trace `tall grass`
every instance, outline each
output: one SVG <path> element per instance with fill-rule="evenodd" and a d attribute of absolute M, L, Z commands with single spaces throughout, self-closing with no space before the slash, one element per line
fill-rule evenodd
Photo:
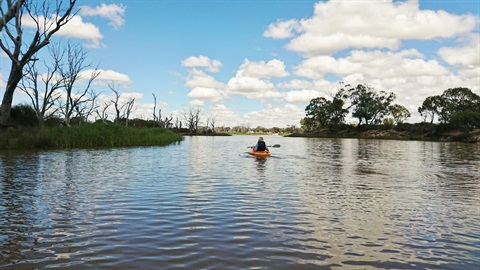
<path fill-rule="evenodd" d="M 27 129 L 2 131 L 0 134 L 0 149 L 46 149 L 89 148 L 112 147 L 145 146 L 150 146 L 167 145 L 182 140 L 182 136 L 169 130 L 157 128 L 133 128 L 116 125 L 92 124 L 89 124 L 76 127 L 61 127 L 37 129 Z"/>

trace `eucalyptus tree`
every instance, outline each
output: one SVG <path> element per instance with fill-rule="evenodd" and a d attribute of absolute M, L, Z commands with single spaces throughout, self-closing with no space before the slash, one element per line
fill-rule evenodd
<path fill-rule="evenodd" d="M 11 64 L 6 86 L 1 105 L 0 106 L 0 127 L 8 126 L 11 115 L 11 110 L 14 93 L 18 85 L 24 74 L 23 72 L 26 65 L 33 60 L 36 53 L 49 44 L 52 37 L 57 32 L 75 16 L 73 9 L 77 1 L 75 0 L 64 1 L 60 0 L 16 0 L 18 1 L 7 0 L 6 5 L 0 0 L 0 29 L 1 33 L 0 42 L 0 47 L 10 60 Z M 24 21 L 32 22 L 34 29 L 32 36 L 30 31 L 25 31 Z"/>
<path fill-rule="evenodd" d="M 441 97 L 441 107 L 439 111 L 439 117 L 442 122 L 449 123 L 456 114 L 463 113 L 469 111 L 480 113 L 480 96 L 471 91 L 470 89 L 462 87 L 458 87 L 456 88 L 450 88 L 444 91 Z"/>
<path fill-rule="evenodd" d="M 393 92 L 387 93 L 389 92 L 383 91 L 377 92 L 373 87 L 363 84 L 358 84 L 357 87 L 349 89 L 347 95 L 349 100 L 351 104 L 349 108 L 352 107 L 352 116 L 358 119 L 360 125 L 364 124 L 371 125 L 381 123 L 383 117 L 389 113 L 389 106 L 397 96 Z"/>
<path fill-rule="evenodd" d="M 444 91 L 441 95 L 429 96 L 423 101 L 422 106 L 418 108 L 419 113 L 425 118 L 430 117 L 431 121 L 430 122 L 434 121 L 435 116 L 437 116 L 440 123 L 445 123 L 456 124 L 454 122 L 464 122 L 463 126 L 472 126 L 476 127 L 479 126 L 477 118 L 480 118 L 480 96 L 473 92 L 468 88 L 460 87 L 455 88 L 450 88 Z"/>
<path fill-rule="evenodd" d="M 430 96 L 425 99 L 422 103 L 422 104 L 418 109 L 418 111 L 423 118 L 425 123 L 429 117 L 431 123 L 435 122 L 434 121 L 436 116 L 439 117 L 442 102 L 442 98 L 437 95 L 433 95 L 435 96 Z"/>
<path fill-rule="evenodd" d="M 411 115 L 408 109 L 402 105 L 396 104 L 389 106 L 388 108 L 392 117 L 396 125 L 403 123 L 406 120 L 411 117 Z"/>
<path fill-rule="evenodd" d="M 309 129 L 314 128 L 312 129 L 323 127 L 334 127 L 344 123 L 345 118 L 348 113 L 348 110 L 344 108 L 344 100 L 341 99 L 337 94 L 332 100 L 328 100 L 324 97 L 320 97 L 312 99 L 305 109 L 306 114 L 306 118 L 311 120 L 304 120 L 303 124 L 310 125 Z"/>

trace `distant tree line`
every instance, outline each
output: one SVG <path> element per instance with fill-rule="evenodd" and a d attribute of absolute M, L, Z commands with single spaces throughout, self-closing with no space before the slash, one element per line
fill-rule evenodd
<path fill-rule="evenodd" d="M 304 130 L 308 132 L 323 129 L 335 130 L 345 125 L 345 118 L 350 112 L 352 117 L 358 119 L 358 126 L 373 126 L 382 124 L 387 126 L 400 125 L 406 121 L 411 115 L 407 108 L 402 105 L 393 103 L 396 97 L 393 92 L 377 91 L 373 88 L 365 84 L 358 84 L 355 88 L 348 85 L 339 89 L 337 93 L 330 99 L 319 97 L 312 99 L 305 109 L 306 115 L 300 122 Z M 436 118 L 440 123 L 465 131 L 480 128 L 480 97 L 467 88 L 453 88 L 445 91 L 442 95 L 427 97 L 418 111 L 425 121 L 429 120 L 431 124 Z"/>

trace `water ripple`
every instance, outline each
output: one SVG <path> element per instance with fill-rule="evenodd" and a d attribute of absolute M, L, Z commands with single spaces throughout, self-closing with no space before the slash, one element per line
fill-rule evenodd
<path fill-rule="evenodd" d="M 375 268 L 408 269 L 473 269 L 479 267 L 480 228 L 479 193 L 480 150 L 478 146 L 423 142 L 407 142 L 364 140 L 342 140 L 266 137 L 268 141 L 281 144 L 281 148 L 272 149 L 273 156 L 266 159 L 255 159 L 244 153 L 244 146 L 250 144 L 251 137 L 190 137 L 180 144 L 165 147 L 56 151 L 33 153 L 0 154 L 0 268 L 9 269 L 59 268 L 64 269 L 160 269 L 371 269 Z M 212 145 L 221 145 L 233 150 L 215 154 L 209 150 Z"/>

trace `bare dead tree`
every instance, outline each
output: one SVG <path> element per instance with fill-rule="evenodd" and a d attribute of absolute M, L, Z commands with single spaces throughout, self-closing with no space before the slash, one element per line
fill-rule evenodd
<path fill-rule="evenodd" d="M 2 31 L 5 26 L 11 19 L 15 18 L 16 15 L 18 11 L 22 6 L 24 4 L 25 0 L 19 0 L 14 2 L 8 1 L 7 2 L 7 8 L 6 13 L 3 9 L 2 4 L 2 0 L 0 0 L 0 13 L 3 17 L 0 17 L 0 32 Z"/>
<path fill-rule="evenodd" d="M 122 103 L 120 99 L 121 95 L 118 90 L 113 83 L 112 84 L 108 84 L 108 87 L 114 92 L 115 98 L 110 101 L 113 105 L 116 113 L 116 117 L 114 121 L 114 123 L 119 124 L 121 124 L 122 120 L 125 119 L 125 125 L 129 126 L 128 125 L 128 120 L 131 113 L 133 109 L 135 101 L 135 98 L 131 98 L 127 100 L 128 101 Z"/>
<path fill-rule="evenodd" d="M 207 117 L 206 124 L 205 133 L 208 133 L 210 121 L 210 117 Z"/>
<path fill-rule="evenodd" d="M 175 118 L 174 128 L 179 129 L 183 128 L 182 127 L 182 123 L 178 117 Z"/>
<path fill-rule="evenodd" d="M 114 83 L 110 84 L 109 82 L 108 86 L 112 92 L 114 92 L 115 97 L 114 98 L 114 99 L 110 101 L 113 105 L 116 113 L 116 118 L 115 116 L 114 122 L 115 124 L 119 124 L 121 120 L 121 114 L 120 116 L 122 109 L 123 109 L 121 104 L 119 103 L 120 95 L 120 94 Z"/>
<path fill-rule="evenodd" d="M 77 0 L 64 1 L 60 0 L 29 1 L 23 0 L 14 1 L 8 0 L 6 3 L 6 11 L 2 2 L 0 5 L 0 15 L 2 16 L 0 22 L 0 29 L 2 37 L 0 40 L 0 47 L 11 61 L 11 67 L 1 105 L 0 106 L 0 126 L 8 126 L 11 114 L 11 109 L 14 93 L 23 75 L 24 68 L 28 62 L 32 61 L 34 55 L 44 47 L 49 44 L 51 37 L 73 18 L 74 14 L 73 9 Z M 30 41 L 25 40 L 24 29 L 22 23 L 24 14 L 27 14 L 36 26 L 35 33 Z"/>
<path fill-rule="evenodd" d="M 64 49 L 59 42 L 53 51 L 53 58 L 60 63 L 62 62 L 66 54 L 65 64 L 59 64 L 59 73 L 63 81 L 62 87 L 65 92 L 65 100 L 59 99 L 59 110 L 64 117 L 65 125 L 70 126 L 70 121 L 75 112 L 78 114 L 74 116 L 81 117 L 78 113 L 83 113 L 95 100 L 98 95 L 91 88 L 93 81 L 101 74 L 96 67 L 91 73 L 84 86 L 78 86 L 83 78 L 81 72 L 92 66 L 90 63 L 85 63 L 87 55 L 86 51 L 78 44 L 73 44 L 69 42 Z M 95 109 L 91 107 L 91 109 L 87 110 L 90 114 Z"/>
<path fill-rule="evenodd" d="M 194 129 L 194 119 L 193 110 L 191 107 L 187 113 L 187 111 L 183 111 L 182 114 L 184 120 L 186 124 L 186 128 L 188 128 L 190 133 L 193 133 Z"/>
<path fill-rule="evenodd" d="M 172 123 L 173 117 L 171 114 L 169 119 L 169 117 L 165 117 L 165 120 L 163 121 L 164 123 L 164 128 L 170 129 L 171 127 L 172 129 L 173 124 Z"/>
<path fill-rule="evenodd" d="M 128 126 L 128 122 L 131 112 L 132 112 L 135 101 L 135 98 L 131 98 L 124 104 L 123 108 L 124 108 L 123 114 L 123 118 L 125 118 L 125 125 Z"/>
<path fill-rule="evenodd" d="M 191 107 L 190 107 L 188 113 L 187 111 L 183 111 L 183 117 L 187 126 L 188 130 L 189 128 L 190 133 L 193 133 L 198 131 L 198 125 L 200 121 L 200 115 L 201 109 L 202 108 L 198 107 L 195 109 Z"/>
<path fill-rule="evenodd" d="M 85 99 L 85 102 L 81 102 L 77 104 L 78 105 L 74 107 L 75 109 L 75 113 L 77 113 L 73 116 L 81 120 L 79 123 L 80 124 L 83 122 L 87 122 L 88 118 L 93 114 L 98 107 L 96 100 L 98 98 L 99 94 L 98 94 L 93 91 L 88 92 L 89 97 Z"/>
<path fill-rule="evenodd" d="M 60 97 L 60 88 L 62 87 L 63 81 L 58 75 L 59 62 L 55 61 L 49 66 L 44 60 L 44 65 L 47 71 L 43 74 L 40 74 L 36 66 L 37 61 L 31 61 L 27 63 L 25 74 L 18 87 L 29 96 L 32 106 L 36 113 L 36 116 L 41 126 L 43 126 L 46 119 L 56 114 L 58 108 L 54 107 L 55 103 Z"/>
<path fill-rule="evenodd" d="M 113 103 L 110 101 L 102 104 L 101 106 L 97 107 L 95 111 L 100 120 L 104 123 L 108 123 L 107 122 L 108 117 L 107 110 L 110 106 Z"/>
<path fill-rule="evenodd" d="M 156 96 L 153 92 L 152 94 L 154 98 L 153 116 L 154 128 L 155 126 L 155 125 L 158 120 L 156 113 L 156 104 L 157 104 L 156 100 Z"/>
<path fill-rule="evenodd" d="M 202 108 L 198 107 L 194 110 L 194 125 L 195 131 L 198 131 L 198 126 L 200 122 L 200 115 L 201 109 Z"/>
<path fill-rule="evenodd" d="M 207 124 L 207 128 L 209 126 L 213 134 L 214 132 L 215 134 L 215 131 L 216 117 L 217 116 L 214 115 L 210 116 L 210 122 L 209 120 L 210 125 Z"/>

